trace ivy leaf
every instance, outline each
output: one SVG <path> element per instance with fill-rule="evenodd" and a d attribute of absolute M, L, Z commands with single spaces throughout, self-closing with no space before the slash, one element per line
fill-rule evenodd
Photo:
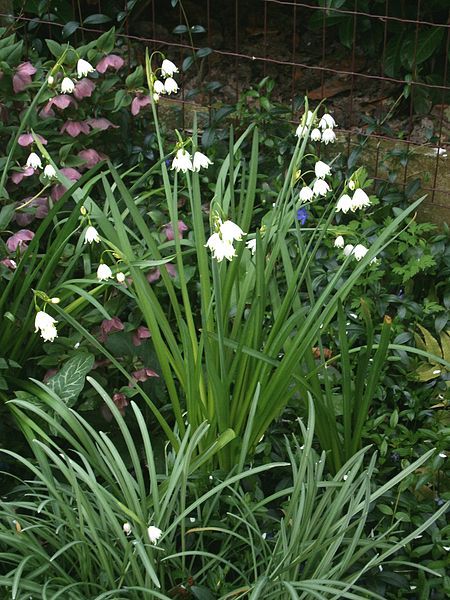
<path fill-rule="evenodd" d="M 61 400 L 70 408 L 74 405 L 78 397 L 84 386 L 86 376 L 92 369 L 95 360 L 94 355 L 86 353 L 79 353 L 68 360 L 59 372 L 49 379 L 47 386 L 58 395 Z"/>

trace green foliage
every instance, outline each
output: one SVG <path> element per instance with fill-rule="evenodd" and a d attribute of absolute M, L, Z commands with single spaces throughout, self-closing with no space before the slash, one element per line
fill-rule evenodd
<path fill-rule="evenodd" d="M 331 38 L 333 30 L 340 43 L 349 50 L 356 44 L 374 60 L 381 58 L 385 76 L 408 81 L 403 90 L 404 99 L 410 98 L 414 112 L 421 114 L 428 113 L 433 102 L 442 102 L 440 95 L 420 84 L 445 85 L 445 73 L 443 67 L 445 63 L 446 46 L 445 25 L 447 17 L 447 0 L 432 0 L 423 4 L 405 3 L 400 0 L 393 0 L 387 6 L 385 1 L 359 0 L 356 10 L 352 0 L 323 0 L 319 5 L 326 6 L 328 10 L 312 11 L 307 25 L 314 30 L 320 30 L 324 25 L 332 31 L 327 33 L 327 39 Z M 427 22 L 416 27 L 415 20 Z M 428 23 L 436 23 L 435 27 Z"/>
<path fill-rule="evenodd" d="M 446 510 L 447 504 L 404 538 L 394 538 L 400 519 L 391 530 L 389 539 L 374 526 L 371 538 L 365 535 L 365 526 L 372 504 L 428 460 L 432 450 L 378 489 L 372 490 L 375 456 L 364 469 L 365 450 L 357 453 L 332 480 L 324 476 L 325 454 L 318 457 L 312 448 L 314 429 L 313 403 L 307 428 L 300 423 L 304 443 L 291 452 L 289 463 L 275 463 L 238 471 L 224 479 L 216 472 L 209 479 L 199 476 L 198 469 L 218 447 L 208 447 L 206 455 L 195 459 L 196 449 L 208 429 L 206 424 L 179 440 L 179 450 L 166 448 L 163 468 L 157 468 L 157 458 L 141 410 L 133 402 L 132 411 L 139 433 L 133 436 L 110 396 L 91 378 L 89 382 L 114 414 L 116 444 L 107 433 L 95 431 L 84 418 L 69 409 L 51 390 L 39 383 L 34 392 L 44 391 L 43 399 L 59 416 L 58 421 L 33 403 L 17 399 L 10 404 L 21 423 L 35 458 L 34 462 L 10 451 L 2 451 L 20 461 L 30 474 L 8 498 L 0 500 L 0 589 L 18 599 L 34 594 L 63 595 L 69 599 L 115 597 L 120 593 L 129 598 L 153 597 L 167 599 L 180 590 L 188 588 L 194 597 L 223 598 L 245 592 L 255 598 L 288 598 L 322 594 L 326 599 L 338 593 L 343 598 L 381 597 L 368 590 L 363 580 L 380 565 L 394 572 L 399 568 L 391 559 L 399 549 L 426 530 Z M 285 470 L 289 465 L 291 484 L 262 496 L 243 489 L 247 482 Z M 57 429 L 58 437 L 51 440 L 36 422 L 36 418 Z M 149 542 L 147 526 L 159 527 L 162 535 L 155 546 Z M 127 522 L 129 534 L 122 527 Z"/>

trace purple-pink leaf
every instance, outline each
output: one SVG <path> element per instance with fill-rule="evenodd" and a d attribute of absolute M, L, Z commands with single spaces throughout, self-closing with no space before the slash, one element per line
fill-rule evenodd
<path fill-rule="evenodd" d="M 141 345 L 143 340 L 148 339 L 151 337 L 151 333 L 149 329 L 147 327 L 143 326 L 139 326 L 137 330 L 133 333 L 132 342 L 133 340 L 133 345 L 137 347 Z"/>
<path fill-rule="evenodd" d="M 34 235 L 32 231 L 26 229 L 22 229 L 17 232 L 11 236 L 6 240 L 6 244 L 7 248 L 10 252 L 14 252 L 17 250 L 21 251 L 26 249 L 28 244 L 27 243 L 33 239 Z"/>
<path fill-rule="evenodd" d="M 89 124 L 85 121 L 74 121 L 68 120 L 62 125 L 60 132 L 62 133 L 66 132 L 72 137 L 77 137 L 80 133 L 89 134 Z"/>
<path fill-rule="evenodd" d="M 111 54 L 101 59 L 97 65 L 96 70 L 100 73 L 104 74 L 109 67 L 113 69 L 118 70 L 124 65 L 124 59 L 117 55 Z"/>
<path fill-rule="evenodd" d="M 91 97 L 92 94 L 95 88 L 95 83 L 91 80 L 87 78 L 83 78 L 76 84 L 74 89 L 73 94 L 78 100 L 82 100 L 82 99 L 87 97 Z"/>
<path fill-rule="evenodd" d="M 28 134 L 21 134 L 18 139 L 18 144 L 23 147 L 29 146 L 29 145 L 33 144 L 34 140 L 34 136 L 30 133 L 26 133 Z M 39 134 L 35 134 L 35 136 L 43 145 L 47 145 L 47 140 Z"/>
<path fill-rule="evenodd" d="M 131 106 L 131 112 L 133 116 L 134 116 L 138 115 L 141 109 L 146 106 L 150 104 L 151 101 L 149 96 L 139 95 L 137 95 L 133 100 Z"/>
<path fill-rule="evenodd" d="M 112 122 L 105 118 L 99 117 L 101 118 L 91 118 L 86 120 L 86 123 L 93 129 L 106 130 L 110 128 L 116 128 L 120 127 L 118 125 L 114 125 Z"/>
<path fill-rule="evenodd" d="M 84 160 L 86 164 L 81 168 L 85 168 L 89 169 L 96 165 L 99 162 L 107 158 L 107 156 L 102 153 L 97 152 L 95 149 L 87 149 L 79 151 L 78 156 Z"/>
<path fill-rule="evenodd" d="M 174 240 L 174 232 L 172 223 L 171 223 L 164 225 L 163 228 L 162 228 L 167 240 L 170 241 Z M 179 237 L 183 239 L 183 232 L 188 230 L 188 226 L 181 220 L 178 220 L 178 227 Z"/>
<path fill-rule="evenodd" d="M 18 184 L 26 177 L 32 176 L 34 174 L 35 170 L 31 167 L 26 167 L 21 170 L 22 171 L 14 172 L 11 176 L 11 180 L 14 184 Z"/>
<path fill-rule="evenodd" d="M 100 327 L 100 331 L 99 338 L 102 343 L 106 342 L 108 335 L 116 332 L 124 330 L 124 325 L 121 320 L 117 317 L 113 317 L 112 319 L 107 319 L 103 320 Z"/>
<path fill-rule="evenodd" d="M 36 69 L 30 62 L 20 63 L 16 69 L 15 73 L 13 76 L 13 89 L 16 94 L 24 90 L 32 81 L 31 76 L 36 73 Z"/>

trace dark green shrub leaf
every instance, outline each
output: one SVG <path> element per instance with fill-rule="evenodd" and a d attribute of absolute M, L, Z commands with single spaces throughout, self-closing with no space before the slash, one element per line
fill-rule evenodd
<path fill-rule="evenodd" d="M 104 14 L 96 14 L 88 16 L 84 21 L 83 24 L 84 25 L 103 24 L 111 21 L 111 17 L 108 16 Z"/>
<path fill-rule="evenodd" d="M 63 38 L 67 38 L 75 32 L 78 28 L 80 24 L 76 21 L 69 21 L 69 22 L 65 24 L 62 30 L 62 36 Z"/>
<path fill-rule="evenodd" d="M 202 58 L 207 56 L 211 54 L 213 52 L 211 48 L 206 47 L 204 48 L 200 48 L 196 53 L 196 54 L 198 58 Z"/>

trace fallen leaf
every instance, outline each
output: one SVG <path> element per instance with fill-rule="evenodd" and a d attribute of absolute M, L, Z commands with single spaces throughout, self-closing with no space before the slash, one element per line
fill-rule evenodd
<path fill-rule="evenodd" d="M 330 80 L 330 81 L 319 87 L 313 90 L 308 93 L 308 98 L 311 100 L 321 100 L 325 98 L 329 98 L 346 91 L 350 90 L 352 87 L 352 82 L 349 80 Z"/>

